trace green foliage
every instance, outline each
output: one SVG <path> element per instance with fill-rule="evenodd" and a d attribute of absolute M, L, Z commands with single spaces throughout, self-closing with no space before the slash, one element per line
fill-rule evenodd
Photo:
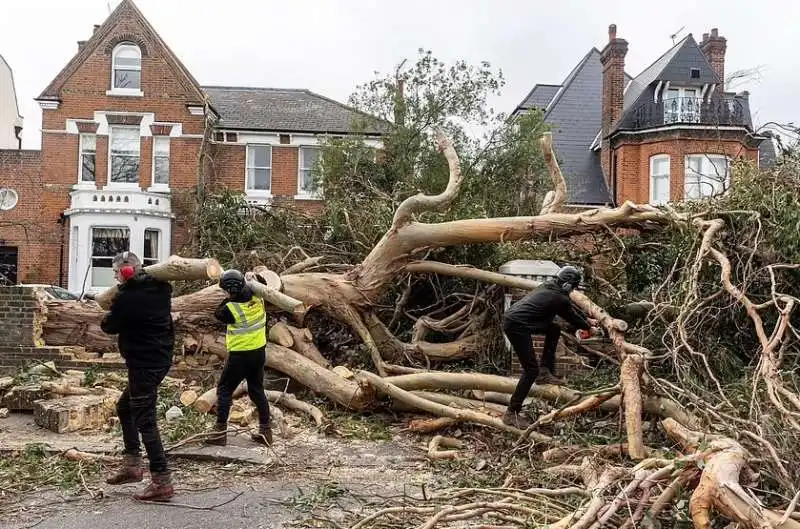
<path fill-rule="evenodd" d="M 101 468 L 100 464 L 95 462 L 77 462 L 68 460 L 58 455 L 49 454 L 43 444 L 28 444 L 23 451 L 0 457 L 0 489 L 11 492 L 27 492 L 46 487 L 55 487 L 62 490 L 75 491 L 81 487 L 84 481 L 100 472 Z"/>

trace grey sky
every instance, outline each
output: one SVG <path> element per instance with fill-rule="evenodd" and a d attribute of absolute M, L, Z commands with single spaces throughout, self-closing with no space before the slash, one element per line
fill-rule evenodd
<path fill-rule="evenodd" d="M 763 66 L 761 79 L 736 88 L 749 90 L 755 123 L 800 121 L 800 99 L 795 94 L 800 82 L 800 33 L 795 25 L 800 18 L 800 2 L 789 0 L 712 0 L 651 3 L 639 0 L 561 0 L 554 2 L 527 0 L 299 0 L 280 2 L 269 0 L 135 0 L 140 9 L 201 84 L 306 88 L 345 102 L 355 86 L 374 77 L 374 71 L 389 72 L 403 57 L 414 58 L 419 47 L 427 48 L 444 61 L 463 59 L 473 63 L 486 59 L 503 70 L 507 83 L 502 95 L 493 103 L 499 111 L 511 112 L 535 83 L 558 83 L 592 46 L 604 47 L 609 23 L 617 23 L 619 36 L 629 41 L 626 70 L 634 76 L 671 46 L 670 35 L 685 26 L 679 38 L 691 31 L 697 40 L 714 26 L 728 39 L 726 71 Z M 89 39 L 93 24 L 101 23 L 120 0 L 0 0 L 0 50 L 13 69 L 22 113 L 25 119 L 24 148 L 39 148 L 40 112 L 34 99 L 77 51 L 77 41 Z"/>

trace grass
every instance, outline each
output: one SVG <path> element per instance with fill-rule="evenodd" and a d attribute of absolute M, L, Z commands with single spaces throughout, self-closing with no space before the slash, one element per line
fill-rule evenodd
<path fill-rule="evenodd" d="M 11 492 L 29 492 L 37 489 L 53 487 L 64 491 L 73 491 L 83 486 L 83 481 L 99 474 L 102 466 L 96 462 L 76 462 L 65 459 L 59 455 L 49 454 L 41 444 L 28 444 L 22 452 L 18 452 L 11 455 L 5 455 L 0 458 L 0 489 Z"/>

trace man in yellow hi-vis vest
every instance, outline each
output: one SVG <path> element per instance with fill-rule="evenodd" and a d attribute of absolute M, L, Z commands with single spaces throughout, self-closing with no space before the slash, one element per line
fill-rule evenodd
<path fill-rule="evenodd" d="M 249 397 L 258 410 L 259 424 L 259 432 L 252 435 L 253 440 L 262 444 L 272 445 L 270 422 L 269 406 L 264 390 L 264 370 L 266 358 L 267 329 L 267 320 L 263 300 L 255 295 L 247 285 L 243 274 L 237 270 L 228 270 L 220 278 L 220 287 L 230 296 L 218 308 L 215 313 L 217 319 L 227 324 L 226 339 L 228 357 L 217 386 L 217 421 L 215 427 L 216 434 L 207 441 L 211 444 L 224 446 L 227 442 L 227 425 L 234 390 L 246 379 Z"/>

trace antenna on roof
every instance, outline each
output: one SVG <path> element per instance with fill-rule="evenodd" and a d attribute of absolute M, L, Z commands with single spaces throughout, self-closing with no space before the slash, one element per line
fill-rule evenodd
<path fill-rule="evenodd" d="M 675 45 L 675 41 L 678 36 L 685 28 L 685 26 L 683 26 L 673 34 L 671 35 L 670 36 L 670 37 L 672 40 L 673 45 Z"/>

